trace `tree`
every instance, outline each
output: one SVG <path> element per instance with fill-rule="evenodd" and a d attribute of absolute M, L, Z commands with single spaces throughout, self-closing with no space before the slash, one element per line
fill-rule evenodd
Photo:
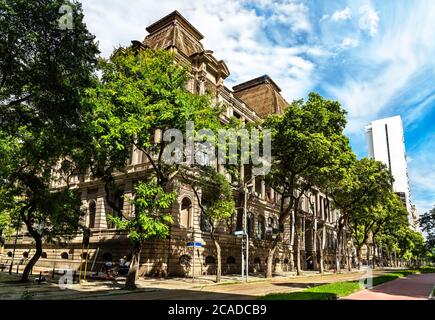
<path fill-rule="evenodd" d="M 143 244 L 146 240 L 163 239 L 169 235 L 169 226 L 173 221 L 170 211 L 168 211 L 176 197 L 175 193 L 164 190 L 161 186 L 157 184 L 156 179 L 144 181 L 138 183 L 135 188 L 135 198 L 131 201 L 134 206 L 135 210 L 134 214 L 131 219 L 125 220 L 118 217 L 110 217 L 118 229 L 127 231 L 129 237 L 133 244 L 132 258 L 127 276 L 126 285 L 126 289 L 136 289 L 135 281 L 140 263 L 140 256 Z"/>
<path fill-rule="evenodd" d="M 430 250 L 434 248 L 435 248 L 435 205 L 431 210 L 425 213 L 421 216 L 419 221 L 421 230 L 425 233 L 426 233 L 426 247 Z"/>
<path fill-rule="evenodd" d="M 340 210 L 340 216 L 337 225 L 337 237 L 338 243 L 336 251 L 336 263 L 337 271 L 341 270 L 341 261 L 342 253 L 341 246 L 344 230 L 350 227 L 350 218 L 356 212 L 361 213 L 365 210 L 366 212 L 376 205 L 378 200 L 382 198 L 391 188 L 392 177 L 388 170 L 385 169 L 385 165 L 380 162 L 371 159 L 364 158 L 355 161 L 353 165 L 348 168 L 342 178 L 333 185 L 329 187 L 329 193 L 334 201 L 334 206 Z"/>
<path fill-rule="evenodd" d="M 368 246 L 369 239 L 374 246 L 373 255 L 373 267 L 375 267 L 375 255 L 377 243 L 376 240 L 379 233 L 385 233 L 393 231 L 394 229 L 408 226 L 407 215 L 406 209 L 398 196 L 388 189 L 383 189 L 381 183 L 378 192 L 375 197 L 366 198 L 366 201 L 360 202 L 360 206 L 354 210 L 350 216 L 350 228 L 355 241 L 358 259 L 358 266 L 360 269 L 362 257 L 361 254 L 363 246 Z M 389 175 L 384 175 L 384 178 L 390 178 Z"/>
<path fill-rule="evenodd" d="M 81 213 L 78 206 L 77 193 L 60 187 L 56 189 L 52 188 L 55 182 L 62 182 L 63 186 L 68 183 L 68 178 L 77 167 L 73 162 L 84 138 L 82 129 L 84 108 L 81 102 L 83 90 L 93 84 L 95 78 L 93 74 L 98 50 L 94 42 L 94 36 L 89 33 L 84 23 L 81 5 L 76 2 L 56 0 L 27 1 L 23 0 L 5 0 L 0 3 L 0 145 L 5 143 L 10 144 L 9 149 L 10 155 L 6 156 L 4 146 L 0 147 L 0 160 L 4 158 L 12 160 L 5 164 L 7 173 L 0 178 L 8 194 L 16 200 L 18 214 L 13 217 L 23 223 L 35 241 L 36 251 L 23 272 L 22 281 L 27 281 L 29 273 L 41 255 L 43 239 L 51 240 L 57 237 L 59 232 L 65 235 L 76 231 Z M 59 9 L 66 4 L 71 11 L 72 28 L 59 27 Z"/>
<path fill-rule="evenodd" d="M 409 265 L 414 266 L 419 266 L 421 260 L 425 255 L 425 242 L 422 234 L 407 227 L 402 229 L 400 235 L 399 233 L 399 238 L 398 245 L 400 249 L 400 255 L 403 260 Z"/>
<path fill-rule="evenodd" d="M 272 150 L 273 158 L 271 170 L 266 178 L 280 196 L 279 224 L 283 225 L 290 217 L 291 227 L 295 231 L 291 233 L 295 243 L 294 248 L 297 274 L 300 274 L 301 269 L 300 260 L 300 237 L 301 219 L 303 214 L 299 208 L 302 196 L 315 185 L 318 180 L 317 176 L 328 168 L 333 166 L 337 156 L 346 145 L 347 141 L 342 133 L 346 122 L 345 113 L 338 102 L 324 99 L 319 94 L 311 93 L 307 101 L 299 100 L 294 102 L 287 106 L 282 115 L 271 115 L 264 122 L 263 126 L 272 130 Z M 278 235 L 272 243 L 268 253 L 266 277 L 272 277 L 272 266 L 274 254 L 278 244 L 282 237 L 282 227 Z"/>
<path fill-rule="evenodd" d="M 382 209 L 385 211 L 379 215 L 376 220 L 371 231 L 372 241 L 375 250 L 373 252 L 373 267 L 375 267 L 375 256 L 377 250 L 380 253 L 379 260 L 382 266 L 383 264 L 383 238 L 393 234 L 401 228 L 409 227 L 408 217 L 408 213 L 403 203 L 397 195 L 390 191 L 382 201 Z"/>
<path fill-rule="evenodd" d="M 175 60 L 174 53 L 164 50 L 117 48 L 108 61 L 103 59 L 100 63 L 102 78 L 95 88 L 87 90 L 86 101 L 92 111 L 88 115 L 90 124 L 89 134 L 93 139 L 86 152 L 92 155 L 90 165 L 93 177 L 101 179 L 105 185 L 107 201 L 114 211 L 129 219 L 111 200 L 113 195 L 118 189 L 114 178 L 117 173 L 125 171 L 133 148 L 142 151 L 146 157 L 146 163 L 150 166 L 146 173 L 147 181 L 154 181 L 152 187 L 170 193 L 174 180 L 179 177 L 180 164 L 177 160 L 185 160 L 194 155 L 193 150 L 189 148 L 182 150 L 177 142 L 173 136 L 161 134 L 170 129 L 185 131 L 190 121 L 197 127 L 214 129 L 220 127 L 220 118 L 221 108 L 211 105 L 210 96 L 199 96 L 187 91 L 186 84 L 190 74 L 188 68 Z M 134 288 L 134 277 L 128 275 L 126 285 L 128 289 Z M 146 239 L 149 229 L 142 227 L 140 239 Z M 138 250 L 133 248 L 133 253 L 138 254 Z M 136 274 L 135 270 L 131 270 L 132 274 Z M 148 210 L 158 210 L 153 207 Z"/>
<path fill-rule="evenodd" d="M 202 166 L 196 172 L 192 172 L 187 178 L 188 172 L 184 181 L 190 184 L 197 200 L 201 211 L 201 217 L 202 223 L 209 225 L 210 236 L 213 242 L 215 248 L 217 261 L 216 272 L 216 281 L 218 284 L 221 280 L 222 267 L 221 248 L 219 240 L 216 236 L 217 228 L 221 222 L 225 222 L 232 218 L 235 210 L 235 206 L 232 187 L 226 177 L 218 172 L 211 166 Z"/>

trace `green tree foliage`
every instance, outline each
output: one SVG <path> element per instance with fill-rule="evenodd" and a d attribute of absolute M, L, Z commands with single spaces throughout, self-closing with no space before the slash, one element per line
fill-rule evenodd
<path fill-rule="evenodd" d="M 201 212 L 201 221 L 209 227 L 210 236 L 215 247 L 217 261 L 216 272 L 216 282 L 220 282 L 222 270 L 221 247 L 218 237 L 216 237 L 216 233 L 218 225 L 226 222 L 233 217 L 235 210 L 235 205 L 232 187 L 227 178 L 223 175 L 219 173 L 211 166 L 202 166 L 197 168 L 193 172 L 184 174 L 183 180 L 190 185 L 197 199 Z"/>
<path fill-rule="evenodd" d="M 346 123 L 345 112 L 338 102 L 325 99 L 315 93 L 311 93 L 307 101 L 299 100 L 292 103 L 286 107 L 282 115 L 271 115 L 265 121 L 263 126 L 272 130 L 272 149 L 273 159 L 271 171 L 267 178 L 269 182 L 281 197 L 279 220 L 281 226 L 290 217 L 295 231 L 296 269 L 300 274 L 300 233 L 302 213 L 299 209 L 299 204 L 304 193 L 312 188 L 319 181 L 314 177 L 325 172 L 334 165 L 342 152 L 348 149 L 348 140 L 344 137 L 343 132 Z M 282 230 L 269 249 L 266 277 L 272 277 L 272 263 L 275 250 L 282 236 Z"/>
<path fill-rule="evenodd" d="M 375 203 L 367 203 L 354 211 L 350 217 L 350 227 L 354 238 L 357 252 L 359 267 L 362 259 L 361 254 L 362 247 L 368 245 L 368 241 L 370 240 L 374 248 L 380 245 L 379 241 L 386 236 L 395 234 L 400 229 L 409 227 L 407 218 L 408 214 L 406 209 L 399 197 L 391 191 L 379 189 L 380 196 Z M 375 261 L 375 249 L 372 256 Z"/>
<path fill-rule="evenodd" d="M 42 238 L 55 239 L 60 231 L 64 236 L 77 230 L 78 221 L 81 213 L 77 206 L 77 193 L 71 191 L 50 189 L 54 177 L 69 177 L 77 167 L 73 164 L 78 149 L 84 139 L 82 125 L 84 111 L 81 102 L 83 89 L 93 84 L 94 79 L 93 72 L 98 51 L 92 35 L 88 32 L 84 23 L 81 5 L 76 2 L 53 0 L 27 1 L 20 0 L 3 0 L 0 4 L 0 157 L 2 164 L 0 171 L 0 178 L 6 189 L 9 197 L 13 197 L 20 213 L 13 218 L 18 219 L 25 224 L 30 235 L 35 239 L 36 251 L 23 272 L 22 281 L 26 281 L 31 269 L 42 253 Z M 71 8 L 73 29 L 64 29 L 59 27 L 60 7 L 66 4 Z M 63 158 L 66 165 L 58 165 Z"/>
<path fill-rule="evenodd" d="M 421 230 L 426 234 L 426 245 L 428 250 L 434 250 L 435 246 L 435 205 L 431 210 L 425 213 L 420 217 L 420 222 L 419 220 Z"/>
<path fill-rule="evenodd" d="M 174 221 L 169 210 L 176 197 L 176 193 L 166 191 L 154 180 L 142 181 L 135 186 L 135 195 L 131 202 L 134 207 L 134 212 L 128 220 L 117 217 L 110 218 L 115 224 L 118 229 L 127 231 L 130 239 L 133 243 L 133 252 L 129 272 L 127 276 L 126 287 L 129 289 L 136 289 L 135 282 L 139 266 L 140 253 L 144 242 L 148 240 L 163 239 L 167 237 L 169 233 L 169 225 Z"/>
<path fill-rule="evenodd" d="M 342 253 L 340 246 L 345 228 L 355 229 L 350 226 L 350 220 L 353 215 L 364 217 L 364 212 L 371 212 L 372 208 L 375 208 L 380 200 L 390 191 L 392 178 L 390 173 L 381 162 L 365 158 L 352 162 L 350 166 L 343 168 L 342 174 L 338 175 L 338 179 L 330 180 L 334 182 L 328 185 L 327 189 L 334 202 L 334 206 L 340 210 L 340 216 L 337 223 L 338 231 L 338 245 L 336 251 L 336 264 L 337 270 L 340 270 Z"/>
<path fill-rule="evenodd" d="M 118 190 L 114 177 L 117 172 L 125 170 L 134 147 L 145 154 L 150 169 L 148 173 L 151 180 L 155 181 L 156 186 L 167 192 L 172 192 L 174 179 L 179 176 L 180 164 L 167 165 L 163 159 L 164 151 L 173 142 L 158 136 L 168 129 L 178 129 L 185 133 L 187 121 L 193 121 L 195 128 L 209 128 L 214 131 L 221 126 L 219 119 L 221 108 L 211 106 L 210 96 L 198 96 L 187 91 L 186 84 L 189 77 L 189 69 L 175 60 L 175 54 L 165 50 L 135 50 L 131 48 L 118 48 L 108 60 L 101 60 L 102 79 L 95 87 L 87 91 L 86 101 L 92 111 L 88 116 L 91 124 L 89 135 L 94 138 L 87 152 L 92 154 L 91 170 L 94 177 L 99 178 L 105 183 L 106 199 L 111 207 L 122 214 L 113 201 L 112 195 Z M 134 281 L 137 273 L 131 267 L 126 284 L 126 288 L 135 288 Z M 134 259 L 138 261 L 140 250 L 134 241 Z M 140 229 L 139 238 L 147 237 L 148 228 Z M 140 197 L 136 197 L 136 201 L 140 201 Z M 182 153 L 183 158 L 187 155 Z"/>

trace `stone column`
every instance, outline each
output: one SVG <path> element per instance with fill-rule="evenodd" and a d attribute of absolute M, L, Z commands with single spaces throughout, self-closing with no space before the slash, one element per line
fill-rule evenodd
<path fill-rule="evenodd" d="M 263 201 L 266 197 L 265 198 L 266 192 L 266 187 L 265 180 L 262 179 L 261 182 L 261 199 L 263 199 Z"/>

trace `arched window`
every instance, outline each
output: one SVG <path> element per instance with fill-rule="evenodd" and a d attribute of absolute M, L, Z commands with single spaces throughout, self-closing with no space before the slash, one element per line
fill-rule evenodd
<path fill-rule="evenodd" d="M 25 252 L 22 253 L 22 255 L 24 258 L 28 258 L 29 254 L 26 250 Z"/>
<path fill-rule="evenodd" d="M 68 253 L 66 252 L 62 252 L 61 257 L 63 259 L 68 259 L 69 257 Z"/>
<path fill-rule="evenodd" d="M 181 204 L 180 217 L 180 226 L 187 227 L 188 229 L 191 225 L 190 220 L 191 222 L 192 210 L 192 204 L 191 200 L 187 197 L 184 197 Z"/>
<path fill-rule="evenodd" d="M 89 228 L 95 228 L 96 212 L 96 202 L 95 200 L 91 200 L 89 203 L 89 210 L 88 208 L 89 214 Z"/>
<path fill-rule="evenodd" d="M 207 256 L 205 260 L 205 264 L 215 264 L 215 258 L 212 256 Z"/>
<path fill-rule="evenodd" d="M 12 257 L 13 254 L 10 250 L 7 254 L 8 257 Z"/>
<path fill-rule="evenodd" d="M 46 259 L 47 257 L 47 253 L 46 252 L 42 252 L 41 257 L 41 258 Z"/>
<path fill-rule="evenodd" d="M 275 222 L 273 218 L 274 217 L 269 217 L 268 220 L 268 227 L 273 229 L 275 226 Z"/>
<path fill-rule="evenodd" d="M 257 234 L 258 239 L 265 239 L 265 220 L 264 216 L 260 215 L 258 217 Z"/>
<path fill-rule="evenodd" d="M 229 256 L 226 261 L 228 265 L 229 264 L 234 264 L 236 263 L 236 259 L 232 256 Z"/>

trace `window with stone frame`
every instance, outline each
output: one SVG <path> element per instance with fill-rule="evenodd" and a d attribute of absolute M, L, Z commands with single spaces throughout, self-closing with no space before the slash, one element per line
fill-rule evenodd
<path fill-rule="evenodd" d="M 263 215 L 259 215 L 258 217 L 257 230 L 257 238 L 263 240 L 266 238 L 266 227 L 265 218 Z"/>
<path fill-rule="evenodd" d="M 88 215 L 89 219 L 88 226 L 90 228 L 95 228 L 96 226 L 96 200 L 93 199 L 89 201 L 88 210 Z"/>
<path fill-rule="evenodd" d="M 107 227 L 110 229 L 115 228 L 115 224 L 109 219 L 109 215 L 113 217 L 116 217 L 120 219 L 124 219 L 123 215 L 124 203 L 124 192 L 123 188 L 118 188 L 115 193 L 111 195 L 110 199 L 114 204 L 116 208 L 116 210 L 113 208 L 109 206 L 107 207 L 109 208 L 108 213 L 106 217 L 107 221 Z"/>
<path fill-rule="evenodd" d="M 193 208 L 190 198 L 186 197 L 185 196 L 182 200 L 180 208 L 180 217 L 179 222 L 180 226 L 187 228 L 191 228 L 191 220 Z"/>

